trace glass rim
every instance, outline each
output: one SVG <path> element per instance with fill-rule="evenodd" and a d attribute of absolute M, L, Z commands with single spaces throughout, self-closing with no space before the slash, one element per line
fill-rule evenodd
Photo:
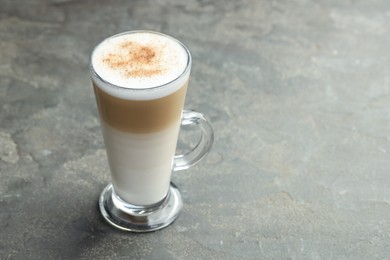
<path fill-rule="evenodd" d="M 98 80 L 107 86 L 125 91 L 141 92 L 150 91 L 163 88 L 168 86 L 185 76 L 191 68 L 192 59 L 191 54 L 188 48 L 181 42 L 175 38 L 166 34 L 159 32 L 148 30 L 135 30 L 131 31 L 127 31 L 116 34 L 109 37 L 105 38 L 96 45 L 93 49 L 90 54 L 89 61 L 89 67 L 92 78 Z M 170 39 L 179 44 L 183 48 L 187 55 L 187 63 L 185 69 L 177 77 L 170 81 L 166 83 L 159 85 L 149 87 L 145 88 L 139 88 L 125 87 L 111 83 L 100 76 L 95 70 L 92 62 L 92 58 L 96 50 L 101 44 L 110 39 L 118 37 L 124 35 L 133 34 L 135 33 L 147 33 L 159 35 Z"/>

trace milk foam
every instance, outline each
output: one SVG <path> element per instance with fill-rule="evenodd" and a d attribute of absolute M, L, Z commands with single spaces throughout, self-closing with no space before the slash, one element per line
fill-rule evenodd
<path fill-rule="evenodd" d="M 112 95 L 121 98 L 134 100 L 145 100 L 154 99 L 166 96 L 178 90 L 188 79 L 190 67 L 190 55 L 188 51 L 181 43 L 170 37 L 158 33 L 138 31 L 140 32 L 123 33 L 104 40 L 101 44 L 96 47 L 91 56 L 91 65 L 95 73 L 92 74 L 94 80 L 100 88 Z M 110 86 L 107 82 L 111 84 L 116 86 Z"/>

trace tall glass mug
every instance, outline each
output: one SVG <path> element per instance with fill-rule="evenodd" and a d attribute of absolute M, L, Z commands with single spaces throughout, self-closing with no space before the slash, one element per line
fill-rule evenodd
<path fill-rule="evenodd" d="M 102 41 L 93 51 L 90 58 L 90 68 L 111 175 L 112 182 L 103 191 L 99 199 L 99 207 L 104 218 L 115 227 L 126 231 L 143 232 L 158 230 L 170 224 L 178 217 L 183 205 L 180 193 L 176 186 L 170 182 L 172 172 L 187 169 L 201 160 L 211 148 L 213 141 L 213 129 L 201 113 L 183 109 L 191 66 L 191 56 L 189 51 L 182 43 L 171 37 L 160 33 L 148 31 L 131 31 L 112 36 Z M 192 125 L 200 128 L 201 136 L 199 142 L 192 150 L 183 155 L 175 155 L 176 146 L 181 125 Z"/>

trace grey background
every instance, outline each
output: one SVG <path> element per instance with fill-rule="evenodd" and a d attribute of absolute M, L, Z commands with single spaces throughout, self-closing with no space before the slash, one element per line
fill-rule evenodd
<path fill-rule="evenodd" d="M 340 0 L 324 1 L 316 0 L 240 1 L 206 0 L 86 1 L 50 0 L 0 0 L 0 259 L 377 259 L 390 259 L 390 177 L 389 172 L 390 132 L 390 0 Z M 184 208 L 178 220 L 166 229 L 148 234 L 132 234 L 114 230 L 103 221 L 97 208 L 97 197 L 110 179 L 87 65 L 90 51 L 102 39 L 116 33 L 135 29 L 150 29 L 170 34 L 185 43 L 192 52 L 193 66 L 186 107 L 205 113 L 214 126 L 216 140 L 212 151 L 202 163 L 188 171 L 174 174 L 173 180 L 181 189 L 184 201 Z"/>

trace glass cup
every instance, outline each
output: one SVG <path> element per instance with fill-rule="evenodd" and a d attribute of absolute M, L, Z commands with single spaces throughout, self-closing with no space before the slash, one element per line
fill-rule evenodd
<path fill-rule="evenodd" d="M 160 33 L 148 31 L 131 31 L 115 35 L 102 41 L 92 52 L 90 60 L 90 70 L 109 164 L 112 182 L 102 192 L 99 199 L 99 207 L 104 218 L 112 225 L 122 230 L 137 232 L 147 232 L 161 229 L 172 223 L 179 215 L 183 205 L 181 196 L 177 187 L 170 181 L 172 172 L 188 169 L 197 163 L 207 154 L 211 147 L 214 139 L 213 131 L 209 123 L 201 113 L 183 109 L 190 71 L 192 62 L 190 52 L 182 43 L 171 37 Z M 94 54 L 99 46 L 109 40 L 128 35 L 137 33 L 154 35 L 172 41 L 185 52 L 187 62 L 182 69 L 182 73 L 172 81 L 143 88 L 132 86 L 123 87 L 110 83 L 109 79 L 105 78 L 96 71 L 94 60 Z M 179 132 L 181 126 L 191 126 L 198 127 L 201 134 L 199 141 L 192 150 L 182 155 L 175 155 Z M 166 91 L 170 89 L 175 91 Z"/>

